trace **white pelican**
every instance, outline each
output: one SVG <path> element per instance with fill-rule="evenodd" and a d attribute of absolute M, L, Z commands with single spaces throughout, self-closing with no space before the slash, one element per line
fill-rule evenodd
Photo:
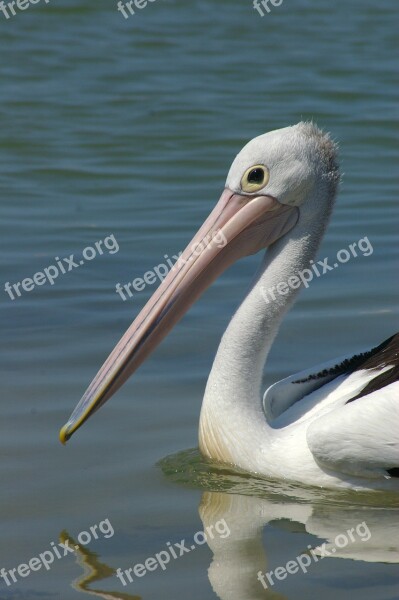
<path fill-rule="evenodd" d="M 264 293 L 282 282 L 287 284 L 314 259 L 331 213 L 339 180 L 335 143 L 312 123 L 302 123 L 253 138 L 239 153 L 231 166 L 221 198 L 185 251 L 183 257 L 167 276 L 108 357 L 60 433 L 63 444 L 132 374 L 215 278 L 238 258 L 268 248 L 256 277 L 223 336 L 207 384 L 200 417 L 199 446 L 204 456 L 268 477 L 287 479 L 313 485 L 332 487 L 399 489 L 399 335 L 360 355 L 338 359 L 279 381 L 266 390 L 262 405 L 260 392 L 264 364 L 283 317 L 292 304 L 299 288 L 286 284 L 273 302 L 265 302 Z M 216 234 L 223 235 L 225 245 L 215 244 Z"/>

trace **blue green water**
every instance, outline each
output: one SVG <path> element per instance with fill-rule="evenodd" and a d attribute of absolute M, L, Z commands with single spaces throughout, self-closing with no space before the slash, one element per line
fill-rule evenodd
<path fill-rule="evenodd" d="M 1 504 L 0 568 L 12 569 L 49 549 L 51 542 L 74 538 L 108 518 L 115 535 L 92 540 L 75 556 L 71 554 L 8 585 L 0 578 L 0 599 L 83 599 L 93 589 L 100 598 L 174 598 L 248 600 L 261 598 L 390 600 L 398 596 L 398 517 L 390 496 L 335 496 L 252 479 L 204 464 L 194 449 L 200 408 L 203 391 L 219 339 L 260 258 L 248 258 L 233 267 L 209 290 L 128 384 L 63 448 L 58 441 L 58 432 L 103 360 L 152 292 L 153 285 L 124 303 L 115 291 L 116 282 L 127 283 L 183 249 L 219 197 L 230 163 L 243 144 L 255 135 L 311 117 L 339 141 L 343 182 L 332 221 L 319 255 L 330 256 L 367 235 L 374 253 L 354 259 L 311 284 L 284 323 L 269 360 L 264 385 L 313 364 L 379 343 L 397 328 L 398 231 L 395 62 L 394 36 L 399 22 L 395 0 L 342 2 L 286 0 L 262 18 L 248 0 L 154 1 L 125 20 L 113 1 L 43 0 L 7 19 L 0 13 L 1 46 L 0 221 L 2 247 L 0 460 Z M 232 529 L 222 549 L 206 544 L 124 587 L 110 569 L 133 567 L 172 543 L 191 538 L 213 518 L 225 519 Z M 287 564 L 311 544 L 316 545 L 365 520 L 370 525 L 371 541 L 349 545 L 343 558 L 328 557 L 264 590 L 255 574 Z M 120 251 L 100 255 L 59 277 L 11 299 L 3 285 L 21 282 L 66 256 L 81 257 L 83 249 L 113 234 Z M 75 583 L 89 566 L 103 576 L 102 582 Z"/>

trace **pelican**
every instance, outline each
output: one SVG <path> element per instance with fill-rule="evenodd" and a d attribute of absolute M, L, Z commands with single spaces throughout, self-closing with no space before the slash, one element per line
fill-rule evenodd
<path fill-rule="evenodd" d="M 205 390 L 199 425 L 199 449 L 205 457 L 263 476 L 331 488 L 378 489 L 399 489 L 399 333 L 369 351 L 340 358 L 283 379 L 269 387 L 261 400 L 261 388 L 264 365 L 280 324 L 302 285 L 293 285 L 299 273 L 313 262 L 331 214 L 340 178 L 335 142 L 313 123 L 301 122 L 296 125 L 263 134 L 247 143 L 234 160 L 228 174 L 224 190 L 217 204 L 175 265 L 118 343 L 95 377 L 60 433 L 60 439 L 64 444 L 78 428 L 114 394 L 154 349 L 207 287 L 229 266 L 241 257 L 267 249 L 255 278 L 222 337 Z M 272 302 L 265 302 L 265 292 L 281 289 Z"/>

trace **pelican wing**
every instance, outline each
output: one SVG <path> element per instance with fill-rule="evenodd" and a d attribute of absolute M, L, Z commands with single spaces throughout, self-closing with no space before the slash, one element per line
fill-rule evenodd
<path fill-rule="evenodd" d="M 354 355 L 344 356 L 297 373 L 275 383 L 266 390 L 263 399 L 263 405 L 266 416 L 270 418 L 276 418 L 298 401 L 306 397 L 316 390 L 320 389 L 329 382 L 342 375 L 349 375 L 358 371 L 364 370 L 368 379 L 360 389 L 358 394 L 353 396 L 350 401 L 399 380 L 399 332 L 389 338 L 379 345 L 369 350 Z M 386 366 L 393 366 L 392 370 Z M 370 382 L 375 379 L 374 383 Z"/>
<path fill-rule="evenodd" d="M 385 387 L 377 390 L 352 402 L 351 401 L 312 421 L 307 430 L 307 442 L 310 449 L 319 465 L 330 470 L 336 471 L 358 476 L 375 478 L 397 476 L 399 471 L 399 380 Z"/>
<path fill-rule="evenodd" d="M 369 353 L 363 352 L 354 356 L 353 354 L 336 358 L 285 378 L 271 385 L 265 392 L 263 398 L 263 406 L 266 416 L 271 419 L 275 419 L 281 415 L 294 404 L 328 383 L 340 375 L 350 372 L 353 368 L 357 366 L 359 360 Z"/>

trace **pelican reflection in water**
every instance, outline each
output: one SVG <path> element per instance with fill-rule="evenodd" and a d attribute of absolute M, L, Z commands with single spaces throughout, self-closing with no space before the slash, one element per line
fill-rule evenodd
<path fill-rule="evenodd" d="M 344 559 L 389 564 L 399 563 L 399 509 L 390 502 L 390 506 L 364 506 L 340 502 L 327 504 L 324 499 L 308 497 L 278 499 L 274 492 L 267 497 L 249 496 L 219 492 L 204 492 L 198 509 L 205 530 L 223 519 L 227 524 L 230 534 L 226 537 L 215 536 L 206 540 L 212 553 L 212 559 L 208 571 L 209 582 L 219 600 L 275 600 L 295 597 L 282 594 L 279 590 L 286 582 L 271 574 L 272 584 L 265 574 L 271 572 L 271 565 L 276 566 L 276 559 L 267 550 L 269 526 L 285 528 L 291 536 L 291 544 L 285 544 L 284 554 L 278 549 L 278 565 L 285 566 L 288 562 L 296 559 L 296 554 L 311 554 L 309 547 L 317 549 L 318 561 L 312 558 L 306 570 L 307 576 L 300 567 L 294 575 L 287 574 L 285 578 L 295 578 L 289 589 L 310 589 L 310 577 L 320 581 L 327 560 L 330 564 L 329 571 L 338 567 L 330 562 Z M 93 584 L 112 577 L 113 583 L 107 586 L 121 587 L 120 581 L 115 577 L 116 570 L 99 561 L 98 556 L 86 548 L 76 550 L 79 565 L 83 568 L 84 574 L 72 583 L 74 588 L 106 600 L 138 600 L 142 597 L 134 594 L 136 582 L 119 592 L 92 589 Z M 336 542 L 344 533 L 349 542 L 339 548 Z M 388 579 L 385 592 L 394 598 L 394 592 Z M 166 568 L 176 569 L 172 561 Z M 367 579 L 363 584 L 365 591 L 368 585 Z M 294 547 L 299 547 L 301 552 L 293 551 Z M 64 533 L 63 540 L 71 537 Z M 346 533 L 353 529 L 352 537 Z M 144 582 L 140 580 L 141 590 Z"/>

